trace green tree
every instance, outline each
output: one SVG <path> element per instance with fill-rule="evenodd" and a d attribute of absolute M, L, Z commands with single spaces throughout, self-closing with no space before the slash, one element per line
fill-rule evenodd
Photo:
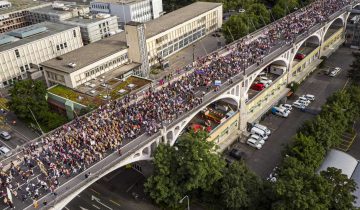
<path fill-rule="evenodd" d="M 301 133 L 296 135 L 294 142 L 288 150 L 287 155 L 291 156 L 296 158 L 308 167 L 312 168 L 314 170 L 319 167 L 320 163 L 322 162 L 326 152 L 324 148 L 314 137 L 310 136 L 306 136 Z"/>
<path fill-rule="evenodd" d="M 233 162 L 229 167 L 225 169 L 223 177 L 220 182 L 221 190 L 221 201 L 226 208 L 231 209 L 258 209 L 257 206 L 259 204 L 260 196 L 262 190 L 262 183 L 260 179 L 254 174 L 249 170 L 243 162 Z"/>
<path fill-rule="evenodd" d="M 36 117 L 40 117 L 39 113 L 48 111 L 48 104 L 45 97 L 46 93 L 46 87 L 43 82 L 39 81 L 27 80 L 23 80 L 15 83 L 9 91 L 11 96 L 8 102 L 9 109 L 15 113 L 19 118 L 24 120 L 28 122 L 33 121 L 33 117 L 30 111 L 30 108 Z"/>
<path fill-rule="evenodd" d="M 214 152 L 214 143 L 206 141 L 207 135 L 202 132 L 198 132 L 196 133 L 187 133 L 181 136 L 177 144 L 173 147 L 166 145 L 160 145 L 155 154 L 155 169 L 153 174 L 147 181 L 145 185 L 145 190 L 156 203 L 166 207 L 176 208 L 179 204 L 178 202 L 184 195 L 196 190 L 212 191 L 211 190 L 215 182 L 222 178 L 222 172 L 225 166 L 225 162 Z"/>
<path fill-rule="evenodd" d="M 231 17 L 227 22 L 223 24 L 222 29 L 223 33 L 227 43 L 229 43 L 238 39 L 248 34 L 249 33 L 251 28 L 249 24 L 249 20 L 247 16 L 244 14 L 239 14 L 237 15 L 231 16 Z"/>
<path fill-rule="evenodd" d="M 329 192 L 330 208 L 328 209 L 337 210 L 341 210 L 345 209 L 350 210 L 354 210 L 356 209 L 353 205 L 354 202 L 356 197 L 352 194 L 356 189 L 356 184 L 354 180 L 353 179 L 349 179 L 346 175 L 342 174 L 340 169 L 332 168 L 334 167 L 330 167 L 325 171 L 320 172 L 320 175 L 328 181 L 328 182 L 332 187 L 331 191 Z"/>
<path fill-rule="evenodd" d="M 246 12 L 248 14 L 253 14 L 257 16 L 259 20 L 259 24 L 260 23 L 262 27 L 263 26 L 271 22 L 270 19 L 270 13 L 269 11 L 264 4 L 260 3 L 254 3 L 247 7 Z"/>
<path fill-rule="evenodd" d="M 353 53 L 354 59 L 353 63 L 349 66 L 351 67 L 348 72 L 348 76 L 351 80 L 351 81 L 355 83 L 359 83 L 360 81 L 360 53 Z"/>

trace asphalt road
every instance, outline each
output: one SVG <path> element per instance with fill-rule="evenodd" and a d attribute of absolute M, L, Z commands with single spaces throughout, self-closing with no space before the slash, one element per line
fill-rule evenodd
<path fill-rule="evenodd" d="M 280 163 L 282 158 L 281 153 L 286 145 L 290 143 L 298 128 L 307 120 L 312 118 L 321 110 L 321 106 L 326 102 L 326 98 L 336 91 L 344 87 L 347 82 L 347 74 L 346 72 L 353 59 L 350 48 L 342 47 L 330 56 L 326 65 L 333 67 L 335 65 L 340 67 L 343 69 L 340 74 L 333 78 L 326 75 L 318 69 L 304 81 L 298 90 L 296 94 L 301 95 L 307 93 L 315 95 L 316 100 L 309 105 L 308 108 L 309 112 L 301 112 L 295 107 L 287 119 L 270 114 L 260 123 L 266 125 L 272 130 L 272 134 L 264 145 L 261 150 L 256 150 L 242 143 L 237 143 L 233 146 L 245 152 L 245 161 L 251 170 L 262 177 L 267 177 L 275 166 L 276 166 Z M 291 104 L 293 100 L 286 102 Z"/>
<path fill-rule="evenodd" d="M 143 191 L 143 185 L 145 181 L 145 176 L 136 170 L 129 168 L 122 168 L 115 171 L 92 185 L 80 194 L 67 205 L 63 210 L 134 210 L 155 210 L 159 208 L 152 205 L 150 201 L 145 195 Z M 143 163 L 145 164 L 150 165 L 149 163 Z"/>

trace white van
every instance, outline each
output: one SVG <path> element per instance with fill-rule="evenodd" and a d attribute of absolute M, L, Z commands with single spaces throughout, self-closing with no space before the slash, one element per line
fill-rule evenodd
<path fill-rule="evenodd" d="M 268 138 L 267 134 L 265 133 L 266 132 L 256 127 L 253 127 L 250 132 L 251 134 L 255 134 L 261 137 L 265 140 Z"/>
<path fill-rule="evenodd" d="M 258 136 L 260 135 L 252 134 L 249 139 L 254 139 L 262 145 L 266 144 L 265 143 L 265 141 L 262 137 Z"/>
<path fill-rule="evenodd" d="M 247 142 L 247 144 L 251 146 L 252 147 L 253 147 L 257 149 L 261 149 L 262 147 L 262 145 L 255 140 L 253 139 L 248 139 Z"/>
<path fill-rule="evenodd" d="M 265 126 L 257 123 L 252 126 L 260 129 L 263 130 L 266 134 L 266 135 L 270 136 L 268 135 L 271 135 L 271 131 Z"/>
<path fill-rule="evenodd" d="M 288 117 L 289 112 L 288 112 L 285 110 L 278 107 L 273 107 L 271 110 L 272 113 L 279 116 L 287 118 L 285 117 Z"/>

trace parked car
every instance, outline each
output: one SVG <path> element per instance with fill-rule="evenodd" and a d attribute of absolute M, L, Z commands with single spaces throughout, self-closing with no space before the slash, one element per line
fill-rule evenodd
<path fill-rule="evenodd" d="M 271 84 L 273 81 L 267 77 L 263 76 L 261 76 L 260 79 L 262 80 L 269 81 L 267 82 Z"/>
<path fill-rule="evenodd" d="M 266 89 L 268 87 L 269 87 L 271 83 L 270 83 L 266 80 L 260 80 L 259 83 L 264 85 Z"/>
<path fill-rule="evenodd" d="M 279 107 L 282 107 L 287 109 L 291 111 L 292 110 L 292 106 L 289 104 L 280 104 Z"/>
<path fill-rule="evenodd" d="M 331 70 L 329 76 L 334 77 L 341 71 L 341 68 L 339 67 L 335 67 L 335 68 Z"/>
<path fill-rule="evenodd" d="M 248 139 L 247 142 L 248 145 L 257 149 L 261 149 L 262 147 L 262 145 L 255 140 L 253 139 Z"/>
<path fill-rule="evenodd" d="M 310 101 L 314 101 L 315 100 L 315 96 L 310 94 L 306 94 L 306 95 L 301 96 L 304 97 Z"/>
<path fill-rule="evenodd" d="M 291 105 L 294 107 L 300 109 L 305 109 L 305 105 L 297 101 L 296 101 Z"/>
<path fill-rule="evenodd" d="M 243 159 L 242 154 L 243 153 L 239 150 L 235 148 L 234 148 L 230 151 L 229 156 L 237 160 L 239 160 Z"/>
<path fill-rule="evenodd" d="M 310 100 L 303 96 L 302 96 L 297 99 L 300 101 L 304 101 L 307 105 L 306 106 L 310 104 L 312 102 Z"/>
<path fill-rule="evenodd" d="M 10 149 L 5 146 L 1 146 L 0 149 L 0 156 L 4 155 L 7 156 L 11 155 Z"/>
<path fill-rule="evenodd" d="M 301 53 L 298 53 L 295 55 L 295 59 L 301 60 L 305 58 L 305 54 Z"/>
<path fill-rule="evenodd" d="M 0 133 L 0 137 L 6 140 L 10 140 L 11 139 L 11 135 L 6 131 L 1 131 Z"/>
<path fill-rule="evenodd" d="M 288 112 L 285 110 L 281 108 L 277 107 L 273 107 L 271 110 L 272 113 L 274 114 L 285 118 L 288 117 L 289 112 Z"/>
<path fill-rule="evenodd" d="M 251 88 L 252 89 L 258 91 L 262 91 L 265 87 L 265 85 L 261 83 L 256 83 L 252 85 Z"/>
<path fill-rule="evenodd" d="M 251 134 L 253 134 L 257 135 L 261 137 L 262 137 L 265 141 L 268 137 L 265 131 L 260 129 L 256 127 L 252 127 L 250 131 Z"/>
<path fill-rule="evenodd" d="M 308 103 L 310 102 L 301 100 L 297 100 L 292 104 L 295 105 L 293 104 L 298 103 L 304 106 L 305 107 L 306 107 L 310 104 Z"/>
<path fill-rule="evenodd" d="M 265 140 L 261 137 L 259 135 L 253 134 L 252 134 L 249 139 L 254 139 L 260 143 L 261 145 L 265 144 Z"/>
<path fill-rule="evenodd" d="M 259 129 L 264 131 L 266 134 L 267 135 L 269 136 L 271 133 L 270 129 L 269 129 L 265 126 L 257 123 L 252 126 L 255 127 Z"/>

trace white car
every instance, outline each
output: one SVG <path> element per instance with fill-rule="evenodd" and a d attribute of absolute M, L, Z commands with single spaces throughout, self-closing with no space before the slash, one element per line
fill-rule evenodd
<path fill-rule="evenodd" d="M 301 96 L 304 97 L 309 100 L 312 101 L 316 100 L 315 99 L 315 96 L 310 94 L 306 94 L 306 95 Z"/>
<path fill-rule="evenodd" d="M 4 155 L 7 156 L 11 155 L 10 149 L 4 146 L 1 146 L 0 149 L 0 156 Z"/>
<path fill-rule="evenodd" d="M 289 104 L 280 104 L 279 107 L 283 107 L 291 111 L 292 110 L 292 106 Z"/>
<path fill-rule="evenodd" d="M 264 143 L 265 145 L 265 141 L 262 137 L 258 136 L 260 135 L 252 134 L 249 139 L 254 139 L 259 142 L 259 143 L 263 145 Z"/>
<path fill-rule="evenodd" d="M 329 76 L 334 77 L 341 71 L 341 68 L 337 67 L 335 67 L 332 71 L 331 69 Z"/>
<path fill-rule="evenodd" d="M 271 133 L 270 129 L 269 129 L 265 126 L 258 123 L 257 123 L 252 126 L 258 128 L 259 128 L 259 129 L 264 131 L 268 137 Z"/>
<path fill-rule="evenodd" d="M 260 80 L 259 83 L 262 83 L 265 87 L 265 88 L 269 87 L 271 83 L 270 83 L 266 80 Z"/>
<path fill-rule="evenodd" d="M 254 139 L 251 138 L 247 140 L 247 143 L 248 145 L 257 149 L 261 149 L 262 147 L 262 145 Z"/>
<path fill-rule="evenodd" d="M 294 107 L 301 109 L 305 109 L 305 105 L 297 101 L 296 101 L 291 105 Z"/>
<path fill-rule="evenodd" d="M 306 107 L 310 104 L 308 103 L 310 102 L 301 100 L 296 100 L 293 104 L 293 106 L 295 102 L 296 104 L 296 102 L 301 104 Z"/>
<path fill-rule="evenodd" d="M 298 100 L 299 101 L 303 103 L 307 106 L 311 103 L 311 101 L 304 97 L 299 97 Z"/>
<path fill-rule="evenodd" d="M 269 77 L 261 76 L 260 79 L 261 80 L 267 81 L 268 83 L 272 83 L 273 81 L 268 78 Z"/>
<path fill-rule="evenodd" d="M 6 131 L 1 131 L 0 133 L 0 137 L 4 139 L 5 140 L 10 140 L 11 139 L 11 135 Z"/>

